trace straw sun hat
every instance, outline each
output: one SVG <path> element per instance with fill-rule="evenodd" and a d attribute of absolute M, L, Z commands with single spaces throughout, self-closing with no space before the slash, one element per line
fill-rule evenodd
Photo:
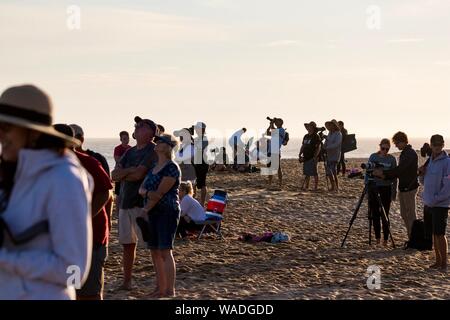
<path fill-rule="evenodd" d="M 0 122 L 7 123 L 47 134 L 64 140 L 69 145 L 78 145 L 81 143 L 78 140 L 56 131 L 52 126 L 53 116 L 53 106 L 50 97 L 40 89 L 33 85 L 23 85 L 19 86 L 11 87 L 4 91 L 0 97 Z"/>

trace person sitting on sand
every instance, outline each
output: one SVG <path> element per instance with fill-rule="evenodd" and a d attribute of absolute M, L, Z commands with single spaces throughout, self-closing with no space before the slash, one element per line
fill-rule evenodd
<path fill-rule="evenodd" d="M 1 228 L 8 226 L 9 231 L 0 240 L 3 244 L 0 254 L 0 299 L 17 300 L 61 300 L 76 299 L 75 282 L 69 280 L 76 265 L 80 286 L 85 282 L 89 268 L 92 244 L 91 205 L 91 196 L 94 185 L 74 153 L 67 148 L 80 144 L 78 140 L 58 132 L 51 126 L 53 115 L 53 106 L 49 96 L 40 89 L 32 85 L 24 85 L 7 89 L 0 97 L 0 141 L 2 148 L 0 171 L 0 215 L 2 222 Z"/>
<path fill-rule="evenodd" d="M 218 148 L 212 150 L 215 154 L 215 159 L 213 164 L 210 168 L 214 171 L 226 171 L 228 168 L 229 159 L 225 147 L 221 147 L 220 149 Z"/>
<path fill-rule="evenodd" d="M 204 225 L 197 224 L 193 221 L 203 221 L 206 219 L 205 210 L 197 200 L 193 196 L 193 185 L 189 182 L 181 182 L 179 190 L 179 195 L 180 199 L 181 215 L 177 231 L 177 234 L 180 234 L 182 238 L 186 237 L 188 231 L 199 231 Z"/>
<path fill-rule="evenodd" d="M 315 122 L 311 122 L 309 123 L 305 123 L 304 125 L 308 132 L 304 137 L 303 140 L 302 146 L 299 153 L 299 158 L 300 162 L 303 162 L 303 168 L 304 180 L 301 187 L 302 190 L 309 190 L 310 177 L 314 177 L 314 191 L 318 191 L 318 174 L 317 167 L 319 155 L 321 148 L 321 142 L 320 138 L 317 133 L 317 126 Z"/>
<path fill-rule="evenodd" d="M 381 222 L 383 227 L 383 236 L 384 238 L 383 245 L 387 247 L 389 236 L 389 221 L 384 218 L 375 192 L 378 192 L 385 212 L 388 219 L 391 205 L 391 202 L 396 199 L 397 187 L 397 179 L 383 180 L 379 178 L 375 178 L 376 190 L 369 189 L 368 199 L 369 209 L 371 213 L 375 236 L 377 245 L 381 243 Z M 388 153 L 391 147 L 389 139 L 382 139 L 379 145 L 379 151 L 370 155 L 369 162 L 382 163 L 385 169 L 394 169 L 397 165 L 396 158 Z"/>
<path fill-rule="evenodd" d="M 432 154 L 427 165 L 423 168 L 420 180 L 424 187 L 423 196 L 423 201 L 426 208 L 427 214 L 424 214 L 425 229 L 432 229 L 433 243 L 436 262 L 429 267 L 447 270 L 448 264 L 448 245 L 446 235 L 446 229 L 449 209 L 450 207 L 450 159 L 447 153 L 443 150 L 444 146 L 444 138 L 440 135 L 435 135 L 431 137 L 430 143 L 432 150 Z"/>
<path fill-rule="evenodd" d="M 340 159 L 341 155 L 342 134 L 340 131 L 339 126 L 337 121 L 333 119 L 333 120 L 326 122 L 325 126 L 329 132 L 328 136 L 326 137 L 326 141 L 324 147 L 327 153 L 326 176 L 329 181 L 331 185 L 330 191 L 339 191 L 339 185 L 337 169 L 337 165 Z"/>
<path fill-rule="evenodd" d="M 139 190 L 139 194 L 143 197 L 146 204 L 142 210 L 143 214 L 148 215 L 148 222 L 149 228 L 147 244 L 150 249 L 156 275 L 156 287 L 151 295 L 155 297 L 171 297 L 175 296 L 175 274 L 176 267 L 172 251 L 174 246 L 174 241 L 178 224 L 180 217 L 180 207 L 178 194 L 181 177 L 181 172 L 177 163 L 173 161 L 173 154 L 174 148 L 178 146 L 178 142 L 174 136 L 166 134 L 155 137 L 156 146 L 155 151 L 157 155 L 157 163 L 151 168 L 146 177 Z"/>

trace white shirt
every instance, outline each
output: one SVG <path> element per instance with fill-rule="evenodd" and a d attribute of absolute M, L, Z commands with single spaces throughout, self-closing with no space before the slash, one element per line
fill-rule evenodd
<path fill-rule="evenodd" d="M 206 218 L 204 209 L 199 202 L 190 195 L 185 195 L 182 200 L 180 205 L 182 213 L 180 214 L 189 216 L 192 220 L 197 221 L 204 221 Z"/>

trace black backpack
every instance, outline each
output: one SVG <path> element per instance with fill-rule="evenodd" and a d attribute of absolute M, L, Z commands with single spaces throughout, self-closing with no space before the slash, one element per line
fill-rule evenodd
<path fill-rule="evenodd" d="M 413 222 L 413 224 L 409 241 L 405 243 L 405 249 L 412 248 L 412 249 L 416 249 L 422 251 L 428 250 L 432 250 L 432 239 L 427 239 L 425 236 L 425 227 L 424 222 L 422 219 L 418 219 Z"/>

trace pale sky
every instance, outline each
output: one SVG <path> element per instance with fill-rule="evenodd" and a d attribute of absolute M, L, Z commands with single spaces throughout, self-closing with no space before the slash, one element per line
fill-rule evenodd
<path fill-rule="evenodd" d="M 55 122 L 80 123 L 88 137 L 116 137 L 120 130 L 132 130 L 134 116 L 139 115 L 161 123 L 170 131 L 191 125 L 202 119 L 208 127 L 224 134 L 244 126 L 256 130 L 267 126 L 266 116 L 284 117 L 285 125 L 293 137 L 304 135 L 303 122 L 314 120 L 320 124 L 332 118 L 345 121 L 349 130 L 361 137 L 390 137 L 396 130 L 403 130 L 413 137 L 428 137 L 436 132 L 450 138 L 450 0 L 304 0 L 152 0 L 102 1 L 97 0 L 19 1 L 2 0 L 0 4 L 0 91 L 17 84 L 33 83 L 45 89 L 53 98 L 56 113 Z M 68 5 L 77 5 L 81 10 L 80 31 L 67 28 Z M 367 9 L 372 5 L 379 6 L 381 20 L 379 29 L 370 29 L 367 24 L 370 17 Z"/>

